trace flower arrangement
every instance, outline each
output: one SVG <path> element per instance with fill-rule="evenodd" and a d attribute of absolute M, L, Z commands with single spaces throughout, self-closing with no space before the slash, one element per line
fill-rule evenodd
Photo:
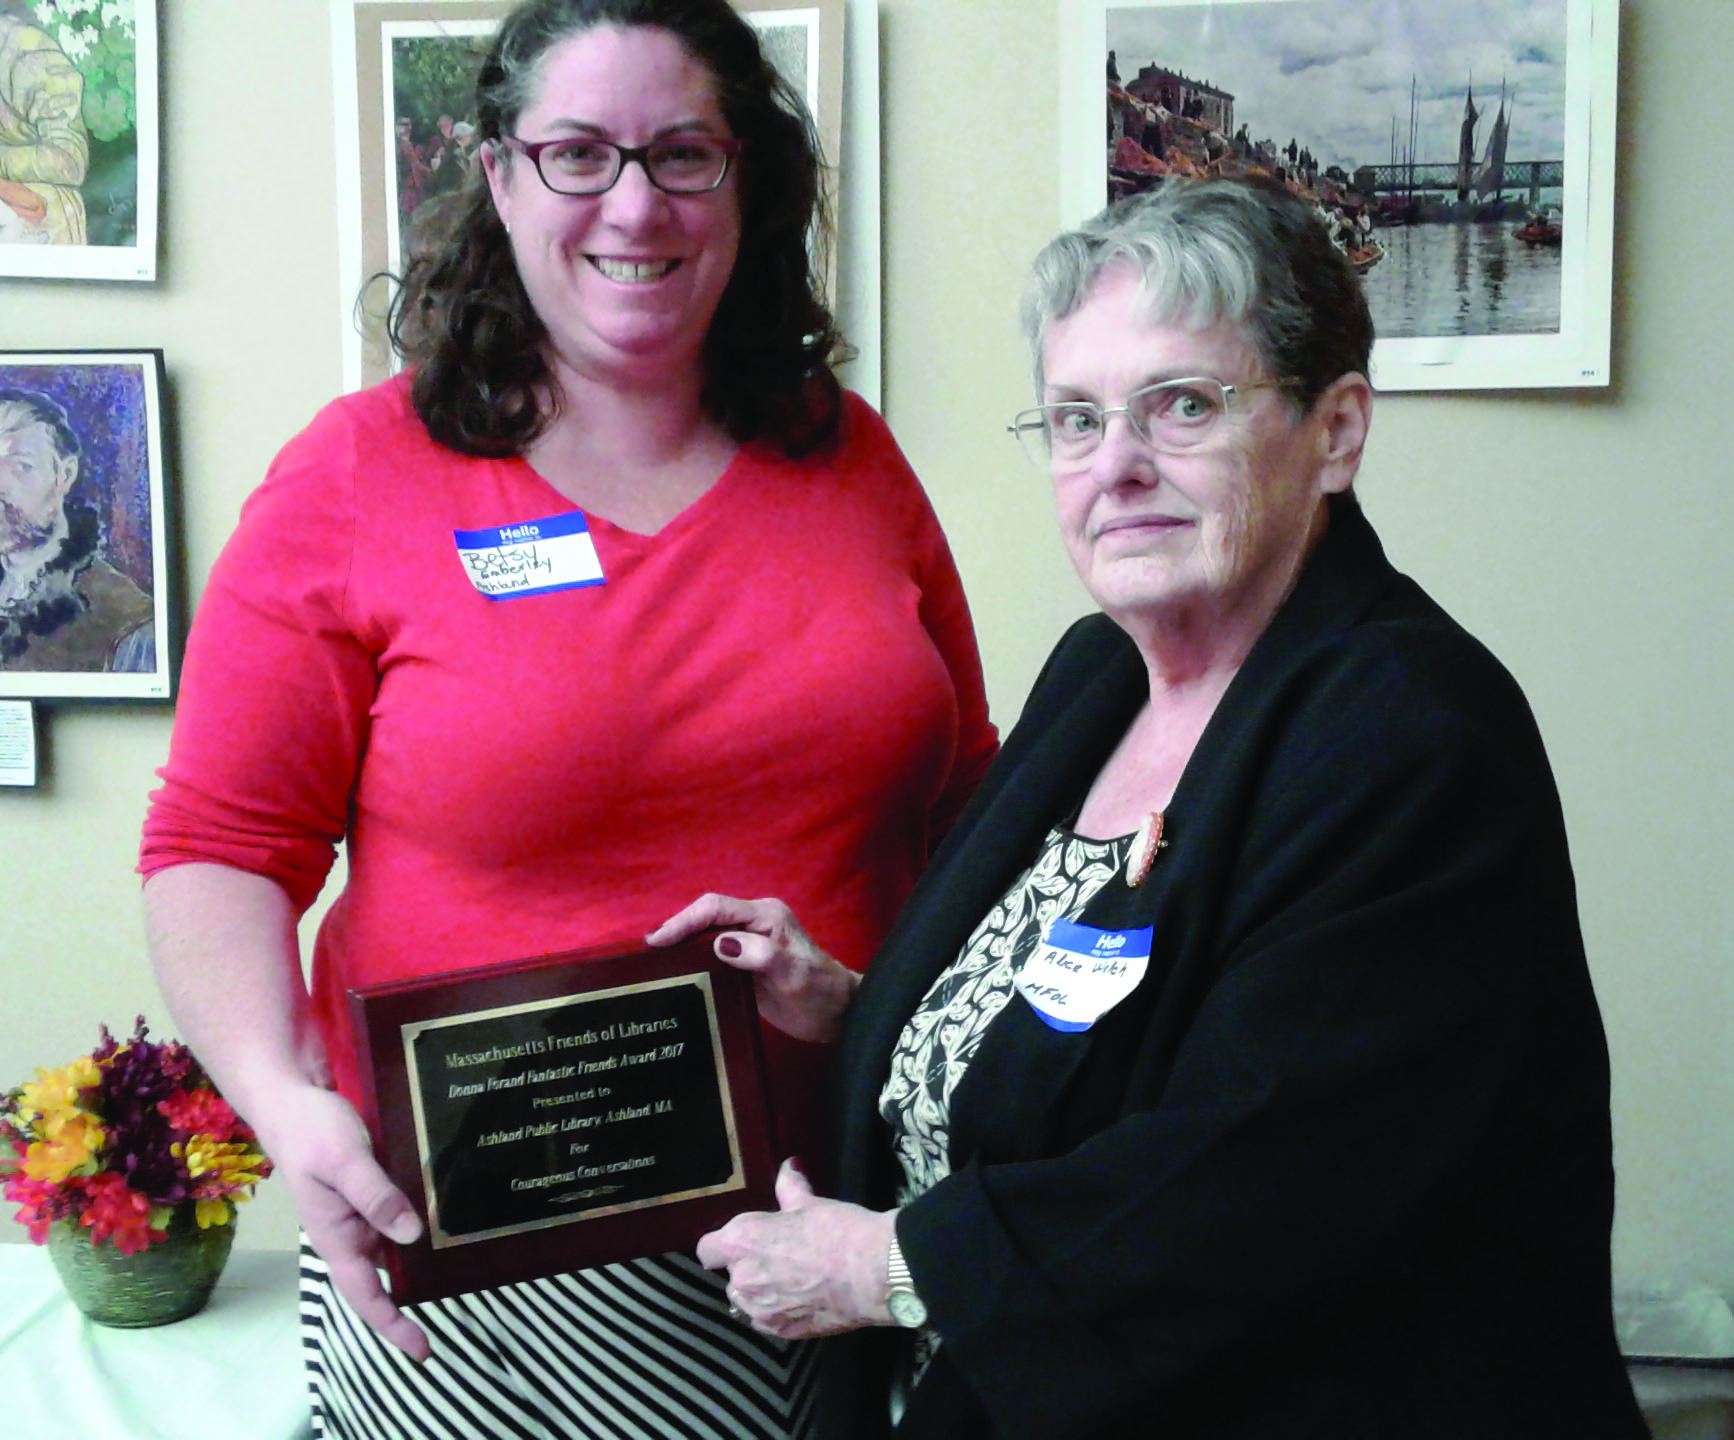
<path fill-rule="evenodd" d="M 53 1222 L 67 1219 L 89 1228 L 93 1245 L 109 1238 L 120 1253 L 129 1256 L 165 1240 L 175 1209 L 191 1201 L 199 1228 L 227 1224 L 272 1168 L 250 1129 L 219 1094 L 187 1048 L 176 1042 L 151 1042 L 142 1016 L 129 1043 L 118 1043 L 103 1025 L 96 1050 L 56 1070 L 37 1070 L 37 1078 L 0 1097 L 0 1171 L 6 1200 L 20 1205 L 17 1215 L 38 1245 L 46 1242 Z"/>

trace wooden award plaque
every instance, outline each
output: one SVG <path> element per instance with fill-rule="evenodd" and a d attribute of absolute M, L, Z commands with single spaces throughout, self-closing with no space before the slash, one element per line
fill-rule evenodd
<path fill-rule="evenodd" d="M 704 934 L 671 947 L 631 953 L 586 950 L 350 991 L 351 1012 L 361 1041 L 365 1115 L 380 1163 L 420 1211 L 425 1235 L 413 1245 L 388 1247 L 393 1299 L 412 1303 L 691 1246 L 703 1234 L 744 1210 L 774 1209 L 775 1140 L 752 977 L 716 959 Z"/>

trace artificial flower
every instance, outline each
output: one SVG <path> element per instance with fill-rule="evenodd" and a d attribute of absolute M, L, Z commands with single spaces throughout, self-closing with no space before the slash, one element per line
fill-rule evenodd
<path fill-rule="evenodd" d="M 79 1191 L 48 1183 L 30 1180 L 21 1176 L 7 1183 L 6 1196 L 20 1205 L 16 1218 L 28 1227 L 33 1241 L 38 1244 L 46 1243 L 50 1227 L 55 1220 L 77 1218 L 83 1200 Z"/>
<path fill-rule="evenodd" d="M 20 1168 L 29 1179 L 52 1183 L 62 1181 L 75 1174 L 95 1174 L 100 1167 L 98 1157 L 105 1135 L 104 1127 L 90 1115 L 78 1114 L 55 1126 L 43 1140 L 28 1147 Z"/>
<path fill-rule="evenodd" d="M 237 1129 L 244 1129 L 234 1110 L 222 1096 L 212 1089 L 183 1089 L 159 1102 L 158 1109 L 175 1129 L 190 1134 L 202 1134 L 218 1141 L 229 1141 Z"/>
<path fill-rule="evenodd" d="M 38 1069 L 36 1082 L 26 1082 L 18 1091 L 18 1110 L 50 1135 L 75 1114 L 87 1113 L 81 1103 L 83 1093 L 99 1086 L 101 1077 L 98 1066 L 90 1056 L 84 1056 L 68 1065 L 54 1070 Z"/>
<path fill-rule="evenodd" d="M 229 1223 L 235 1213 L 235 1208 L 232 1202 L 226 1199 L 214 1199 L 200 1198 L 195 1200 L 195 1219 L 200 1230 Z"/>
<path fill-rule="evenodd" d="M 261 1152 L 247 1142 L 220 1142 L 209 1136 L 197 1134 L 183 1146 L 182 1155 L 194 1194 L 201 1197 L 230 1194 L 243 1185 L 249 1185 L 260 1178 L 259 1167 L 269 1164 Z"/>
<path fill-rule="evenodd" d="M 5 1198 L 19 1206 L 17 1216 L 37 1243 L 44 1243 L 55 1221 L 75 1221 L 89 1230 L 93 1244 L 108 1240 L 127 1256 L 163 1240 L 176 1208 L 190 1202 L 200 1228 L 226 1223 L 272 1169 L 253 1132 L 216 1091 L 188 1049 L 175 1042 L 151 1042 L 141 1016 L 129 1041 L 119 1042 L 102 1026 L 98 1047 L 64 1068 L 37 1071 L 37 1077 L 0 1098 L 0 1173 Z"/>
<path fill-rule="evenodd" d="M 122 1255 L 130 1255 L 166 1238 L 167 1214 L 153 1207 L 148 1199 L 127 1185 L 121 1177 L 109 1171 L 85 1180 L 83 1185 L 88 1201 L 79 1223 L 91 1228 L 93 1243 L 110 1237 Z"/>

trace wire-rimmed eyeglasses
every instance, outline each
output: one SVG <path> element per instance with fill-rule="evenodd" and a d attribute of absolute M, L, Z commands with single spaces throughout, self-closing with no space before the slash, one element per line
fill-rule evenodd
<path fill-rule="evenodd" d="M 1135 434 L 1153 449 L 1165 453 L 1181 453 L 1199 448 L 1221 433 L 1220 422 L 1241 394 L 1265 388 L 1288 388 L 1301 382 L 1293 377 L 1231 385 L 1211 377 L 1198 376 L 1162 381 L 1133 391 L 1122 406 L 1102 407 L 1086 400 L 1056 402 L 1019 412 L 1006 430 L 1017 438 L 1033 464 L 1071 467 L 1084 461 L 1099 447 L 1109 415 L 1124 414 Z"/>
<path fill-rule="evenodd" d="M 669 194 L 690 195 L 712 192 L 721 185 L 744 142 L 738 139 L 703 136 L 678 136 L 656 140 L 644 146 L 625 146 L 593 136 L 572 136 L 530 143 L 515 136 L 502 136 L 502 142 L 522 152 L 532 162 L 546 187 L 559 195 L 586 196 L 604 193 L 615 185 L 628 162 L 638 161 L 653 186 Z"/>

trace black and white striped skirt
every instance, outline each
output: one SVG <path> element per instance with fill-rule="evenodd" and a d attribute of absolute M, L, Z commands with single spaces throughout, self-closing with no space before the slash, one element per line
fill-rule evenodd
<path fill-rule="evenodd" d="M 816 1375 L 814 1347 L 764 1337 L 729 1317 L 722 1275 L 705 1271 L 690 1255 L 664 1255 L 408 1307 L 407 1312 L 429 1335 L 434 1358 L 418 1366 L 361 1322 L 331 1286 L 325 1265 L 302 1240 L 300 1282 L 301 1331 L 312 1398 L 314 1436 L 343 1440 L 489 1440 L 497 1437 L 574 1440 L 808 1440 Z"/>

